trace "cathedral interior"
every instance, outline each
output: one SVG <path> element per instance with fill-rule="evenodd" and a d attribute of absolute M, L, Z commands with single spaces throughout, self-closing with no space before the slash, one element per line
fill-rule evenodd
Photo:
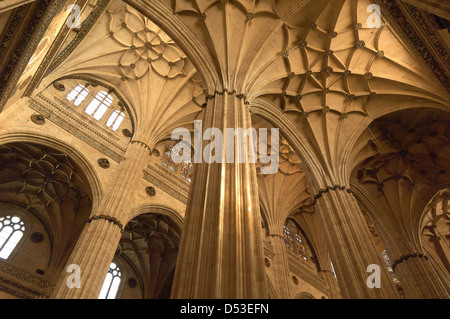
<path fill-rule="evenodd" d="M 450 299 L 450 1 L 444 0 L 6 0 L 0 2 L 0 299 Z M 244 143 L 237 143 L 227 129 L 254 130 L 260 138 L 263 132 L 270 132 L 265 148 L 258 144 L 258 160 L 251 160 L 252 135 L 244 136 Z M 180 149 L 176 128 L 195 133 L 199 122 L 203 139 Z M 264 155 L 275 155 L 278 170 L 265 175 Z M 177 152 L 191 154 L 177 162 L 172 155 Z M 216 160 L 201 160 L 208 149 Z M 209 134 L 214 127 L 224 133 L 224 137 Z M 225 160 L 231 145 L 231 161 Z"/>

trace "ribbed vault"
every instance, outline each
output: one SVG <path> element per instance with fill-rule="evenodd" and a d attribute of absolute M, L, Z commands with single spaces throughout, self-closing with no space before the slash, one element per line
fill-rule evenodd
<path fill-rule="evenodd" d="M 89 32 L 95 36 L 86 37 L 74 50 L 64 62 L 45 79 L 43 86 L 63 77 L 78 77 L 86 76 L 108 84 L 116 89 L 130 106 L 135 117 L 135 131 L 134 139 L 150 144 L 154 144 L 171 133 L 175 127 L 192 127 L 193 120 L 197 118 L 202 110 L 201 106 L 205 101 L 202 81 L 192 64 L 186 56 L 170 38 L 158 27 L 144 16 L 120 1 L 115 1 L 110 3 L 100 18 L 98 23 Z"/>
<path fill-rule="evenodd" d="M 447 187 L 450 182 L 450 131 L 448 125 L 450 121 L 450 114 L 445 112 L 429 110 L 425 112 L 419 109 L 399 112 L 376 120 L 361 138 L 360 141 L 365 140 L 366 144 L 359 153 L 354 162 L 358 164 L 353 172 L 352 185 L 363 193 L 365 198 L 376 204 L 380 208 L 375 219 L 385 225 L 394 225 L 399 226 L 398 231 L 404 231 L 414 247 L 420 248 L 420 232 L 422 220 L 422 215 L 426 205 L 438 190 Z"/>
<path fill-rule="evenodd" d="M 90 215 L 92 207 L 92 196 L 90 187 L 81 169 L 64 153 L 47 146 L 25 143 L 13 143 L 0 146 L 0 201 L 24 208 L 31 214 L 35 215 L 42 223 L 48 232 L 47 236 L 50 238 L 51 250 L 46 271 L 52 280 L 60 274 L 68 257 Z"/>
<path fill-rule="evenodd" d="M 170 295 L 180 240 L 181 234 L 181 228 L 167 216 L 159 214 L 147 213 L 133 218 L 126 226 L 122 235 L 118 249 L 118 254 L 130 263 L 138 274 L 141 280 L 143 287 L 145 299 L 168 299 Z"/>

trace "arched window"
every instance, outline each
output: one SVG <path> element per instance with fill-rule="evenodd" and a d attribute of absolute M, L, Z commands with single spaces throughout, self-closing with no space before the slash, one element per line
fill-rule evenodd
<path fill-rule="evenodd" d="M 173 162 L 171 155 L 173 146 L 171 145 L 167 145 L 163 156 L 162 163 L 162 164 L 166 166 L 170 169 L 175 172 L 177 170 L 178 166 L 175 162 Z"/>
<path fill-rule="evenodd" d="M 306 251 L 306 244 L 300 235 L 300 231 L 297 225 L 289 219 L 283 227 L 283 235 L 286 246 L 297 254 L 303 259 L 307 261 L 308 259 Z"/>
<path fill-rule="evenodd" d="M 85 99 L 87 96 L 89 92 L 89 91 L 86 87 L 82 85 L 79 85 L 73 89 L 66 97 L 68 101 L 75 101 L 72 103 L 76 106 L 80 105 Z"/>
<path fill-rule="evenodd" d="M 181 178 L 185 179 L 187 182 L 191 183 L 192 179 L 193 166 L 192 161 L 192 157 L 193 153 L 192 151 L 190 159 L 186 160 L 182 158 L 181 159 L 182 162 L 179 164 L 175 163 L 172 159 L 172 153 L 174 145 L 167 145 L 164 154 L 162 158 L 162 164 L 167 167 L 177 175 L 180 174 Z M 181 149 L 179 156 L 180 156 L 186 151 L 186 147 L 190 147 L 188 146 L 180 145 Z M 177 169 L 180 167 L 180 170 Z"/>
<path fill-rule="evenodd" d="M 117 294 L 118 289 L 120 284 L 121 276 L 121 272 L 119 268 L 115 263 L 111 263 L 100 293 L 98 299 L 115 299 Z"/>
<path fill-rule="evenodd" d="M 185 179 L 189 182 L 191 182 L 192 179 L 192 175 L 193 165 L 190 160 L 187 162 L 183 162 L 181 166 L 181 177 Z"/>
<path fill-rule="evenodd" d="M 100 120 L 108 109 L 109 107 L 112 103 L 113 99 L 111 95 L 104 91 L 100 91 L 95 97 L 89 104 L 84 111 L 89 115 L 95 114 L 93 116 L 96 120 Z"/>
<path fill-rule="evenodd" d="M 115 131 L 118 129 L 125 116 L 124 113 L 120 112 L 119 110 L 115 110 L 111 115 L 108 120 L 106 124 L 107 127 L 111 127 L 112 125 L 112 130 Z"/>
<path fill-rule="evenodd" d="M 25 230 L 25 226 L 23 221 L 17 216 L 6 216 L 0 218 L 0 258 L 7 259 L 18 243 L 23 236 Z"/>

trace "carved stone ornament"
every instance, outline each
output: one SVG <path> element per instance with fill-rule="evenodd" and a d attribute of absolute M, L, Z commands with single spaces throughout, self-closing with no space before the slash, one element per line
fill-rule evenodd
<path fill-rule="evenodd" d="M 53 87 L 59 91 L 63 92 L 64 90 L 65 92 L 65 86 L 62 84 L 58 82 L 54 82 L 53 85 Z"/>
<path fill-rule="evenodd" d="M 42 233 L 38 232 L 35 232 L 31 234 L 30 239 L 33 243 L 41 243 L 44 239 L 44 235 Z"/>
<path fill-rule="evenodd" d="M 45 117 L 43 115 L 37 114 L 35 114 L 30 117 L 33 123 L 38 124 L 36 125 L 41 125 L 45 124 Z"/>
<path fill-rule="evenodd" d="M 131 131 L 128 129 L 123 129 L 122 131 L 123 135 L 127 137 L 131 137 L 132 135 Z"/>
<path fill-rule="evenodd" d="M 147 186 L 145 190 L 146 190 L 147 195 L 152 196 L 152 197 L 156 195 L 156 191 L 154 187 L 150 186 L 148 188 Z"/>
<path fill-rule="evenodd" d="M 152 151 L 152 155 L 156 157 L 159 157 L 160 155 L 160 151 L 157 149 L 153 149 Z"/>
<path fill-rule="evenodd" d="M 110 163 L 109 163 L 108 159 L 104 158 L 100 158 L 99 160 L 98 158 L 98 162 L 97 160 L 99 166 L 105 169 L 109 168 L 110 167 Z"/>

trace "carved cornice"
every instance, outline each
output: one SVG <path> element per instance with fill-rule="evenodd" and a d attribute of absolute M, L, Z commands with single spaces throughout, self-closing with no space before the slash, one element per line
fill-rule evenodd
<path fill-rule="evenodd" d="M 23 96 L 31 96 L 32 93 L 44 76 L 45 73 L 61 46 L 66 39 L 71 30 L 65 23 L 52 43 L 44 58 L 32 78 L 29 84 L 24 92 Z M 79 0 L 75 3 L 80 7 L 83 8 L 88 1 L 89 0 Z"/>
<path fill-rule="evenodd" d="M 55 104 L 41 95 L 37 96 L 42 99 L 47 105 L 52 106 L 50 108 L 34 98 L 30 98 L 28 102 L 28 106 L 43 116 L 68 132 L 86 143 L 95 149 L 117 162 L 120 163 L 124 158 L 125 149 L 116 144 L 101 134 L 89 127 L 85 122 L 78 119 L 69 114 L 66 110 L 60 108 Z"/>
<path fill-rule="evenodd" d="M 81 29 L 76 36 L 69 44 L 56 58 L 49 67 L 47 72 L 45 76 L 49 74 L 55 69 L 72 53 L 85 37 L 92 28 L 109 3 L 109 0 L 98 0 L 96 5 L 86 20 L 83 24 Z"/>
<path fill-rule="evenodd" d="M 6 292 L 5 293 L 16 297 L 22 299 L 33 299 L 32 296 L 30 296 L 21 292 L 18 290 L 13 289 L 5 285 L 9 283 L 14 285 L 15 284 L 7 280 L 5 282 L 3 278 L 0 278 L 0 291 Z M 19 289 L 21 288 L 19 287 L 18 287 Z"/>
<path fill-rule="evenodd" d="M 6 292 L 14 295 L 20 298 L 32 298 L 40 295 L 49 296 L 55 285 L 37 275 L 30 273 L 27 271 L 10 264 L 5 261 L 0 259 L 0 289 Z"/>
<path fill-rule="evenodd" d="M 41 40 L 54 16 L 64 0 L 41 0 L 36 4 L 36 9 L 25 30 L 22 37 L 16 47 L 13 56 L 9 61 L 2 75 L 2 79 L 0 83 L 0 112 L 3 107 L 9 98 L 35 50 Z"/>
<path fill-rule="evenodd" d="M 446 72 L 442 68 L 436 58 L 424 42 L 413 26 L 407 22 L 408 20 L 406 16 L 397 3 L 397 1 L 387 0 L 377 0 L 384 8 L 383 12 L 388 13 L 392 18 L 388 20 L 395 22 L 403 34 L 409 41 L 426 64 L 430 68 L 437 78 L 442 84 L 445 89 L 450 93 L 450 80 Z M 450 59 L 448 51 L 441 48 L 442 44 L 434 32 L 430 32 L 430 27 L 421 13 L 420 10 L 415 7 L 408 4 L 403 4 L 403 6 L 409 10 L 411 14 L 411 16 L 425 33 L 427 38 L 427 42 L 431 43 L 442 56 L 443 61 L 449 61 Z"/>
<path fill-rule="evenodd" d="M 187 202 L 189 191 L 189 185 L 183 185 L 184 183 L 175 177 L 169 172 L 164 172 L 164 169 L 161 167 L 156 167 L 149 165 L 144 172 L 144 179 L 148 181 L 168 194 L 183 203 L 183 204 L 187 204 Z"/>
<path fill-rule="evenodd" d="M 7 29 L 6 27 L 1 35 L 0 57 L 0 61 L 2 61 L 10 44 L 14 37 L 17 33 L 16 32 L 21 23 L 25 16 L 30 6 L 25 5 L 20 7 L 16 9 L 12 16 L 7 23 Z M 1 92 L 1 87 L 0 90 Z"/>

